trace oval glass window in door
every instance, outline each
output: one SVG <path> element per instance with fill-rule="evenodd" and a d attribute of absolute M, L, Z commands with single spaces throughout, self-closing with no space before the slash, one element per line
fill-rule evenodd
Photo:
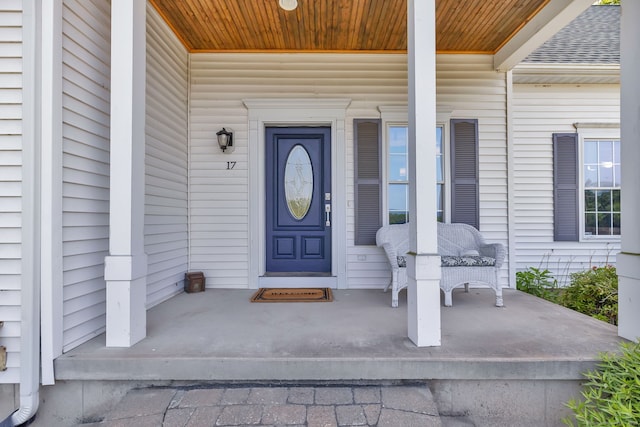
<path fill-rule="evenodd" d="M 313 193 L 313 171 L 310 156 L 303 146 L 297 145 L 291 149 L 286 161 L 284 172 L 284 181 L 285 195 L 287 206 L 292 216 L 298 220 L 303 219 L 308 212 L 311 204 Z"/>

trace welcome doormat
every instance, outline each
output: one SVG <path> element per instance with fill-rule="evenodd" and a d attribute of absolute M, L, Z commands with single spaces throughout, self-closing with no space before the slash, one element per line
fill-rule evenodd
<path fill-rule="evenodd" d="M 333 300 L 332 293 L 330 288 L 260 288 L 252 297 L 250 301 L 253 302 L 330 302 Z"/>

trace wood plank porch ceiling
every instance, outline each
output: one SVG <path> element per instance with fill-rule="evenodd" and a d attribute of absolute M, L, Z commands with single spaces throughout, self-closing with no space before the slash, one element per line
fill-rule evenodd
<path fill-rule="evenodd" d="M 288 51 L 293 52 L 317 51 L 370 52 L 407 52 L 407 0 L 298 0 L 298 9 L 288 12 L 278 7 L 278 0 L 149 0 L 190 52 Z M 494 53 L 551 0 L 436 0 L 436 50 L 442 53 Z"/>

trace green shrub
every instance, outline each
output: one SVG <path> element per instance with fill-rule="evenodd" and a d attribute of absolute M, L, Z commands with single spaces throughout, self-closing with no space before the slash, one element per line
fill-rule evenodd
<path fill-rule="evenodd" d="M 543 270 L 533 267 L 529 267 L 527 270 L 516 272 L 516 288 L 521 291 L 543 298 L 550 301 L 555 302 L 558 294 L 558 284 L 548 269 Z"/>
<path fill-rule="evenodd" d="M 576 424 L 569 417 L 562 420 L 567 425 L 584 427 L 607 426 L 631 427 L 640 425 L 640 341 L 633 343 L 622 343 L 620 354 L 602 354 L 597 369 L 584 374 L 587 380 L 581 393 L 584 400 L 571 400 L 566 404 L 574 412 Z"/>
<path fill-rule="evenodd" d="M 585 271 L 571 274 L 571 281 L 570 285 L 563 289 L 559 297 L 557 302 L 562 305 L 569 308 L 615 325 L 617 324 L 618 304 L 618 279 L 615 267 L 609 266 L 603 267 L 595 267 Z"/>

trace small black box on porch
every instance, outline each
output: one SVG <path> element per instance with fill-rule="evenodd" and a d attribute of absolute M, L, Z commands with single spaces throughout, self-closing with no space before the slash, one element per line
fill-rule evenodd
<path fill-rule="evenodd" d="M 193 272 L 189 273 L 185 273 L 185 282 L 184 286 L 185 292 L 190 293 L 200 292 L 205 291 L 205 278 L 203 272 Z"/>

